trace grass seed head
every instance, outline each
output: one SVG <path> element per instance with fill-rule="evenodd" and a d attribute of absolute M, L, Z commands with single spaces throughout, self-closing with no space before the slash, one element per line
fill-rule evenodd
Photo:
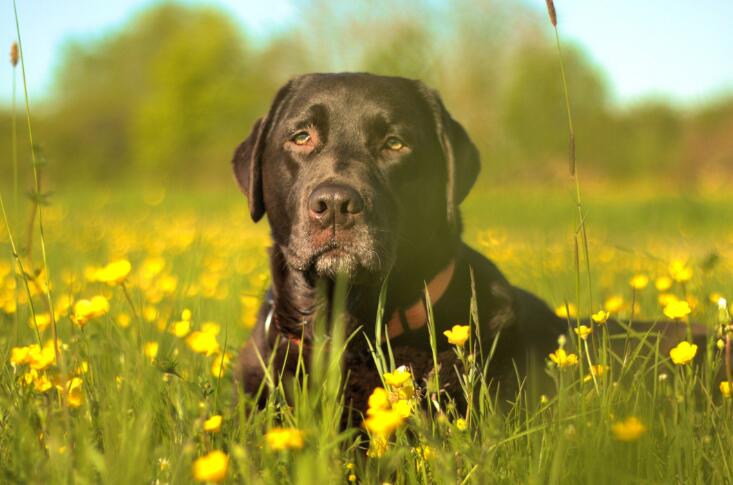
<path fill-rule="evenodd" d="M 557 26 L 557 16 L 556 11 L 553 0 L 546 0 L 546 3 L 550 20 L 552 24 L 555 29 Z"/>
<path fill-rule="evenodd" d="M 12 66 L 15 67 L 17 66 L 19 58 L 19 50 L 17 42 L 13 42 L 11 45 L 10 52 L 10 61 Z"/>

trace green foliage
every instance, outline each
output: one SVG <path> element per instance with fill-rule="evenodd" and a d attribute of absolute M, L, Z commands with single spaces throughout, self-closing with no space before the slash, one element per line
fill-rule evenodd
<path fill-rule="evenodd" d="M 486 4 L 465 0 L 443 4 L 413 0 L 390 4 L 361 1 L 337 3 L 313 0 L 304 4 L 300 17 L 287 28 L 256 40 L 247 36 L 232 19 L 214 8 L 164 3 L 141 13 L 127 24 L 95 41 L 69 43 L 62 54 L 52 98 L 34 112 L 38 138 L 49 158 L 48 170 L 53 180 L 92 180 L 99 177 L 161 179 L 191 182 L 230 180 L 227 160 L 257 118 L 264 113 L 276 89 L 290 77 L 308 71 L 362 70 L 421 79 L 439 90 L 455 117 L 464 124 L 482 152 L 485 168 L 480 179 L 484 184 L 566 177 L 567 139 L 558 60 L 545 18 L 519 3 Z M 731 177 L 733 154 L 729 134 L 733 116 L 733 103 L 722 100 L 688 113 L 659 100 L 620 110 L 612 105 L 612 90 L 601 72 L 578 47 L 567 45 L 564 53 L 575 120 L 577 153 L 585 178 L 619 180 L 637 178 L 675 182 L 722 180 Z M 0 127 L 9 123 L 9 114 L 1 112 Z"/>
<path fill-rule="evenodd" d="M 261 295 L 266 284 L 266 227 L 245 222 L 241 197 L 232 191 L 171 193 L 155 208 L 140 204 L 140 189 L 128 187 L 108 196 L 94 189 L 58 197 L 48 215 L 50 264 L 64 367 L 83 380 L 81 405 L 65 409 L 57 388 L 40 391 L 26 381 L 29 364 L 10 365 L 11 349 L 35 343 L 28 304 L 21 299 L 17 314 L 9 313 L 3 304 L 17 297 L 5 233 L 0 236 L 0 340 L 0 479 L 4 483 L 90 483 L 193 483 L 192 462 L 212 450 L 223 450 L 229 457 L 228 483 L 341 483 L 353 472 L 361 483 L 624 483 L 638 481 L 660 483 L 726 483 L 731 465 L 733 401 L 722 399 L 714 372 L 721 365 L 722 353 L 713 349 L 706 362 L 675 368 L 666 352 L 643 345 L 655 343 L 655 335 L 631 331 L 606 358 L 611 369 L 597 377 L 598 388 L 590 381 L 584 352 L 577 366 L 547 369 L 558 384 L 543 405 L 528 389 L 511 404 L 496 402 L 496 394 L 479 383 L 475 389 L 477 405 L 461 416 L 442 394 L 440 413 L 421 396 L 420 407 L 393 435 L 383 458 L 366 457 L 366 435 L 339 427 L 343 381 L 338 365 L 341 342 L 350 336 L 334 333 L 328 339 L 317 329 L 314 370 L 300 380 L 277 386 L 261 412 L 246 412 L 244 396 L 235 404 L 230 365 L 220 378 L 210 367 L 219 355 L 195 354 L 186 339 L 171 332 L 184 307 L 190 309 L 193 332 L 214 320 L 222 328 L 216 337 L 221 349 L 233 355 L 251 330 L 243 324 L 241 295 Z M 713 348 L 719 313 L 707 297 L 713 290 L 730 296 L 733 250 L 725 241 L 733 205 L 730 198 L 704 197 L 690 201 L 678 196 L 652 201 L 637 191 L 621 194 L 590 194 L 586 202 L 593 210 L 593 234 L 604 234 L 590 241 L 594 261 L 596 302 L 612 295 L 623 295 L 627 304 L 613 315 L 625 323 L 630 317 L 630 276 L 640 271 L 653 278 L 665 274 L 671 255 L 684 255 L 694 269 L 692 280 L 666 291 L 697 300 L 692 318 L 710 325 Z M 574 295 L 572 252 L 567 242 L 572 229 L 556 221 L 569 219 L 574 204 L 561 191 L 530 193 L 519 199 L 499 191 L 473 199 L 466 207 L 469 243 L 495 260 L 513 283 L 536 290 L 550 303 L 557 306 Z M 125 283 L 132 303 L 121 288 L 86 279 L 85 270 L 121 256 L 129 257 L 133 268 Z M 73 305 L 61 304 L 68 297 L 77 300 L 99 294 L 108 295 L 111 310 L 80 328 L 71 319 Z M 273 452 L 263 435 L 281 425 L 303 431 L 304 448 Z M 652 284 L 636 293 L 636 319 L 654 320 L 661 317 L 657 291 Z M 625 442 L 614 438 L 613 426 L 632 415 L 647 428 L 635 441 Z M 596 326 L 588 347 L 593 364 L 603 362 L 604 326 Z M 224 417 L 220 432 L 205 432 L 202 421 L 215 414 Z M 718 247 L 721 263 L 706 268 L 705 253 Z M 158 342 L 158 354 L 152 360 L 142 352 L 146 342 Z M 481 368 L 468 364 L 467 382 L 480 382 Z M 52 365 L 43 370 L 50 378 L 61 378 L 61 365 Z M 44 295 L 33 292 L 38 312 L 46 312 Z M 42 331 L 42 343 L 52 339 L 51 326 Z M 685 227 L 686 238 L 675 237 L 674 227 Z M 178 282 L 160 294 L 162 281 Z M 657 213 L 658 225 L 649 225 L 649 213 Z M 121 325 L 120 315 L 129 317 L 129 326 Z M 441 359 L 448 372 L 459 371 Z M 465 430 L 458 424 L 459 417 L 467 421 Z"/>

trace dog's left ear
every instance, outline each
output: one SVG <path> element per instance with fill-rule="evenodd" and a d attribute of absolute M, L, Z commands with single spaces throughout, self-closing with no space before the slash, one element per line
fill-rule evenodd
<path fill-rule="evenodd" d="M 476 147 L 461 124 L 454 120 L 443 104 L 442 100 L 437 92 L 418 82 L 419 87 L 432 111 L 438 137 L 447 166 L 447 215 L 450 222 L 456 221 L 457 208 L 466 197 L 476 181 L 480 170 L 480 156 Z"/>
<path fill-rule="evenodd" d="M 283 100 L 289 92 L 293 81 L 289 81 L 286 85 L 280 88 L 273 101 L 268 114 L 256 121 L 249 135 L 236 149 L 232 160 L 232 165 L 235 176 L 242 191 L 247 197 L 251 217 L 254 222 L 260 221 L 266 211 L 263 194 L 262 177 L 263 154 L 265 146 L 265 142 L 273 120 L 277 115 L 277 111 Z"/>

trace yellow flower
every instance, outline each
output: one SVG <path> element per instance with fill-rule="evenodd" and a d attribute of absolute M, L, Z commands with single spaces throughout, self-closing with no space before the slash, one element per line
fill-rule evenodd
<path fill-rule="evenodd" d="M 426 461 L 429 461 L 434 455 L 433 449 L 426 445 L 422 445 L 414 448 L 412 450 L 416 455 Z"/>
<path fill-rule="evenodd" d="M 386 438 L 378 436 L 374 436 L 370 441 L 370 447 L 367 453 L 367 457 L 379 457 L 383 456 L 387 448 L 388 442 Z"/>
<path fill-rule="evenodd" d="M 410 401 L 405 399 L 400 399 L 393 404 L 392 409 L 404 418 L 408 418 L 412 412 L 412 405 Z"/>
<path fill-rule="evenodd" d="M 225 453 L 219 450 L 215 450 L 199 458 L 193 463 L 193 475 L 195 480 L 203 482 L 219 482 L 225 479 L 227 474 L 229 458 Z"/>
<path fill-rule="evenodd" d="M 730 398 L 733 394 L 733 387 L 729 381 L 722 381 L 719 386 L 720 391 L 724 398 Z"/>
<path fill-rule="evenodd" d="M 667 306 L 669 303 L 674 302 L 679 300 L 674 294 L 668 293 L 660 293 L 657 299 L 660 306 L 663 307 Z"/>
<path fill-rule="evenodd" d="M 453 345 L 459 346 L 463 346 L 468 339 L 470 334 L 470 327 L 466 325 L 465 326 L 459 325 L 454 325 L 451 330 L 447 330 L 442 333 L 448 338 L 448 342 Z"/>
<path fill-rule="evenodd" d="M 618 441 L 631 442 L 637 440 L 646 430 L 646 428 L 638 418 L 632 416 L 623 421 L 616 422 L 613 424 L 611 429 L 614 436 Z"/>
<path fill-rule="evenodd" d="M 411 384 L 411 378 L 412 376 L 409 370 L 404 366 L 400 366 L 392 372 L 388 372 L 384 374 L 384 379 L 386 384 L 395 387 L 400 387 L 409 381 Z"/>
<path fill-rule="evenodd" d="M 372 392 L 368 399 L 368 406 L 367 415 L 372 414 L 378 411 L 390 409 L 389 395 L 385 389 L 380 387 L 376 387 Z"/>
<path fill-rule="evenodd" d="M 373 413 L 365 420 L 364 425 L 365 427 L 370 433 L 379 437 L 387 438 L 404 422 L 404 417 L 396 410 L 391 409 L 389 410 L 379 410 Z"/>
<path fill-rule="evenodd" d="M 575 318 L 577 315 L 577 309 L 574 304 L 568 303 L 567 305 L 563 305 L 559 306 L 555 309 L 555 313 L 558 317 L 566 319 L 571 318 Z"/>
<path fill-rule="evenodd" d="M 658 291 L 663 292 L 667 291 L 668 290 L 672 287 L 672 280 L 670 277 L 664 276 L 660 276 L 662 277 L 657 278 L 655 282 L 655 286 Z"/>
<path fill-rule="evenodd" d="M 191 349 L 192 350 L 197 353 L 204 354 L 208 356 L 213 354 L 219 352 L 219 345 L 215 335 L 209 332 L 201 331 L 194 331 L 187 337 L 186 342 Z"/>
<path fill-rule="evenodd" d="M 693 272 L 691 267 L 687 265 L 687 263 L 681 260 L 675 260 L 670 263 L 669 268 L 669 273 L 672 278 L 676 281 L 682 283 L 689 281 L 692 277 Z"/>
<path fill-rule="evenodd" d="M 99 295 L 94 297 L 90 300 L 83 299 L 76 302 L 74 306 L 74 312 L 72 319 L 78 326 L 83 327 L 89 320 L 105 315 L 109 310 L 109 301 L 103 296 Z"/>
<path fill-rule="evenodd" d="M 670 350 L 670 356 L 674 364 L 680 365 L 684 365 L 690 363 L 696 355 L 697 349 L 697 345 L 690 343 L 686 341 L 682 341 L 677 346 Z"/>
<path fill-rule="evenodd" d="M 691 308 L 689 303 L 685 300 L 680 300 L 674 299 L 667 303 L 663 310 L 664 315 L 671 319 L 683 319 L 687 317 L 691 312 Z"/>
<path fill-rule="evenodd" d="M 34 389 L 38 392 L 43 393 L 51 389 L 54 386 L 48 377 L 45 373 L 40 375 L 35 379 L 34 384 Z"/>
<path fill-rule="evenodd" d="M 588 382 L 592 380 L 593 376 L 598 377 L 602 376 L 608 368 L 608 366 L 604 366 L 600 364 L 596 365 L 592 365 L 590 368 L 590 373 L 584 377 L 583 381 Z"/>
<path fill-rule="evenodd" d="M 610 317 L 610 313 L 604 310 L 599 310 L 598 312 L 594 313 L 591 317 L 593 321 L 597 324 L 601 325 L 606 323 Z"/>
<path fill-rule="evenodd" d="M 131 318 L 129 314 L 125 313 L 120 313 L 122 314 L 117 315 L 116 319 L 115 319 L 117 324 L 122 328 L 128 328 L 131 322 Z"/>
<path fill-rule="evenodd" d="M 24 364 L 29 363 L 30 359 L 30 352 L 31 346 L 26 346 L 22 347 L 13 347 L 11 350 L 11 356 L 10 360 L 11 364 L 15 366 Z"/>
<path fill-rule="evenodd" d="M 279 451 L 291 449 L 301 449 L 304 444 L 303 435 L 301 431 L 295 428 L 274 428 L 265 434 L 265 439 L 269 448 L 275 451 Z"/>
<path fill-rule="evenodd" d="M 622 309 L 624 305 L 624 298 L 618 295 L 608 297 L 604 303 L 604 308 L 607 312 L 612 313 L 617 313 Z"/>
<path fill-rule="evenodd" d="M 640 290 L 645 288 L 649 282 L 649 277 L 644 274 L 637 274 L 632 277 L 629 282 L 630 286 L 636 290 Z"/>
<path fill-rule="evenodd" d="M 83 382 L 81 378 L 77 377 L 73 377 L 72 379 L 67 382 L 65 387 L 67 395 L 67 402 L 69 406 L 74 407 L 80 407 L 84 401 L 84 397 L 82 389 Z"/>
<path fill-rule="evenodd" d="M 215 336 L 219 334 L 221 329 L 221 327 L 218 323 L 209 321 L 211 322 L 206 322 L 202 324 L 201 331 L 209 333 Z"/>
<path fill-rule="evenodd" d="M 570 367 L 576 365 L 578 362 L 578 358 L 576 354 L 568 354 L 564 349 L 560 348 L 553 353 L 549 354 L 549 358 L 560 368 Z"/>
<path fill-rule="evenodd" d="M 131 270 L 131 265 L 129 261 L 125 260 L 119 260 L 108 264 L 108 265 L 96 271 L 95 278 L 98 281 L 112 285 L 117 285 L 123 282 L 129 274 Z"/>
<path fill-rule="evenodd" d="M 29 324 L 33 329 L 36 325 L 39 332 L 43 332 L 51 323 L 52 321 L 51 317 L 49 313 L 41 313 L 36 315 L 35 322 L 32 315 L 29 319 Z"/>
<path fill-rule="evenodd" d="M 203 426 L 204 431 L 213 433 L 214 432 L 219 432 L 221 428 L 222 420 L 222 415 L 215 415 L 204 421 Z"/>
<path fill-rule="evenodd" d="M 170 331 L 174 335 L 180 338 L 184 337 L 189 334 L 191 326 L 190 320 L 181 320 L 174 323 Z"/>
<path fill-rule="evenodd" d="M 462 418 L 458 418 L 455 423 L 456 427 L 459 431 L 464 431 L 468 428 L 466 420 Z"/>
<path fill-rule="evenodd" d="M 211 366 L 211 373 L 213 377 L 218 378 L 225 373 L 229 365 L 232 356 L 228 353 L 224 353 L 223 356 L 220 354 L 215 354 L 212 361 Z"/>
<path fill-rule="evenodd" d="M 145 343 L 143 350 L 144 354 L 151 362 L 154 361 L 157 356 L 159 348 L 159 343 L 155 341 L 150 341 Z"/>
<path fill-rule="evenodd" d="M 586 340 L 588 336 L 592 333 L 592 328 L 585 325 L 581 325 L 578 327 L 573 329 L 576 334 L 576 335 L 583 340 Z"/>
<path fill-rule="evenodd" d="M 40 371 L 48 367 L 56 362 L 56 358 L 53 340 L 48 340 L 41 348 L 36 344 L 29 346 L 29 353 L 27 359 L 28 363 L 32 369 Z"/>

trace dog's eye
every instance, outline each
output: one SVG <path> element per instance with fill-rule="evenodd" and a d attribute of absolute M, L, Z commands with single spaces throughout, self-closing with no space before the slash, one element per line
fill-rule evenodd
<path fill-rule="evenodd" d="M 291 141 L 297 145 L 302 146 L 307 144 L 311 141 L 311 137 L 308 131 L 301 131 L 297 133 L 291 138 Z"/>
<path fill-rule="evenodd" d="M 386 141 L 384 146 L 385 148 L 386 149 L 394 151 L 398 151 L 405 147 L 403 141 L 396 137 L 389 137 Z"/>

